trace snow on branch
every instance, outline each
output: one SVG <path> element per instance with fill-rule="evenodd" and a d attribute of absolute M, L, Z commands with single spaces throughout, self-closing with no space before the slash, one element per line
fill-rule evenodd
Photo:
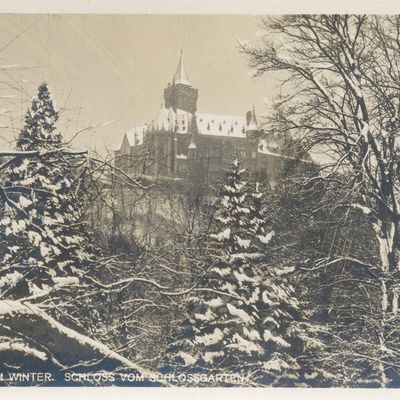
<path fill-rule="evenodd" d="M 73 150 L 66 148 L 56 148 L 58 149 L 40 150 L 4 150 L 0 151 L 0 157 L 28 157 L 38 155 L 44 155 L 48 154 L 49 155 L 53 154 L 60 153 L 68 155 L 86 155 L 88 152 L 85 150 Z"/>
<path fill-rule="evenodd" d="M 120 355 L 103 344 L 71 329 L 63 325 L 34 305 L 29 303 L 23 303 L 19 301 L 14 301 L 2 300 L 0 303 L 0 335 L 8 335 L 10 331 L 13 332 L 13 336 L 21 336 L 25 338 L 26 342 L 41 345 L 41 350 L 33 349 L 29 346 L 24 344 L 14 344 L 11 350 L 21 352 L 24 354 L 29 353 L 34 356 L 44 359 L 45 355 L 42 348 L 46 348 L 48 353 L 46 357 L 50 359 L 54 358 L 58 360 L 67 368 L 73 365 L 82 364 L 98 360 L 97 367 L 101 367 L 113 370 L 117 368 L 127 368 L 140 374 L 149 376 L 150 372 L 144 369 Z M 11 344 L 7 343 L 1 343 L 0 350 L 4 351 Z"/>
<path fill-rule="evenodd" d="M 45 352 L 35 349 L 31 347 L 24 343 L 18 342 L 9 341 L 1 343 L 0 344 L 0 353 L 7 352 L 15 352 L 20 353 L 25 357 L 32 357 L 45 361 L 47 360 L 47 356 Z"/>

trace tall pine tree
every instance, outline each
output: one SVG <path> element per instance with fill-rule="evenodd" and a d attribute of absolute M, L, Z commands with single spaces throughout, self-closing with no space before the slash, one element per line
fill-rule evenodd
<path fill-rule="evenodd" d="M 75 183 L 74 160 L 65 156 L 62 150 L 66 145 L 56 127 L 58 114 L 54 107 L 47 85 L 44 83 L 39 86 L 38 93 L 26 115 L 24 125 L 17 140 L 16 150 L 25 151 L 38 150 L 38 155 L 16 157 L 6 174 L 8 199 L 2 207 L 0 225 L 3 231 L 1 251 L 0 290 L 3 297 L 18 297 L 37 293 L 63 278 L 81 275 L 81 268 L 89 256 L 86 247 L 79 204 L 79 194 Z"/>
<path fill-rule="evenodd" d="M 296 322 L 299 312 L 293 286 L 289 283 L 288 277 L 294 269 L 278 267 L 269 264 L 267 256 L 268 244 L 275 233 L 267 228 L 267 222 L 262 203 L 262 196 L 257 183 L 253 188 L 244 179 L 245 171 L 240 168 L 239 163 L 235 161 L 222 188 L 216 215 L 215 233 L 211 235 L 211 244 L 213 248 L 213 265 L 205 275 L 200 285 L 189 300 L 187 321 L 183 332 L 169 350 L 167 358 L 170 365 L 180 372 L 233 373 L 245 374 L 251 384 L 280 385 L 292 385 L 301 381 L 301 367 L 298 362 L 298 357 L 303 348 L 303 339 L 296 328 Z"/>
<path fill-rule="evenodd" d="M 62 135 L 57 131 L 56 124 L 59 118 L 59 115 L 54 106 L 48 87 L 46 83 L 42 83 L 39 87 L 37 97 L 32 100 L 31 108 L 27 112 L 25 118 L 25 124 L 21 131 L 16 144 L 18 150 L 39 150 L 60 148 L 63 144 Z"/>

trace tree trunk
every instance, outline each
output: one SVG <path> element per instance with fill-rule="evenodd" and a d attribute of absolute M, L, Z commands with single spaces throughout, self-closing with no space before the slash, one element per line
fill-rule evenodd
<path fill-rule="evenodd" d="M 390 382 L 388 378 L 387 368 L 385 367 L 388 354 L 388 350 L 386 341 L 387 337 L 387 319 L 397 314 L 398 308 L 398 292 L 396 282 L 396 276 L 399 270 L 398 255 L 398 228 L 397 223 L 388 218 L 384 218 L 376 224 L 374 227 L 379 246 L 381 266 L 381 308 L 379 340 L 379 363 L 378 367 L 380 375 L 381 387 L 387 387 Z"/>

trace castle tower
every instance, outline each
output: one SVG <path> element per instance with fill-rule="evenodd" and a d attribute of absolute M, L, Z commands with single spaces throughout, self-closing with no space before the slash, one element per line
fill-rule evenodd
<path fill-rule="evenodd" d="M 183 53 L 181 49 L 180 57 L 177 68 L 172 81 L 164 91 L 164 99 L 166 108 L 172 107 L 175 110 L 180 109 L 188 112 L 194 114 L 197 108 L 198 90 L 193 88 L 189 80 L 188 75 L 184 66 Z"/>
<path fill-rule="evenodd" d="M 247 137 L 251 137 L 251 136 L 259 131 L 255 110 L 255 107 L 253 103 L 253 107 L 252 111 L 248 111 L 246 114 L 246 123 L 247 121 L 246 133 Z"/>

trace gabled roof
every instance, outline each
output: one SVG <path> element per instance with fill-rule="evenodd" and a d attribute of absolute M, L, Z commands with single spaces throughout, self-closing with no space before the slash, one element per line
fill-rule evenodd
<path fill-rule="evenodd" d="M 153 125 L 154 129 L 161 131 L 161 130 L 170 131 L 175 131 L 180 134 L 185 134 L 189 133 L 190 128 L 190 124 L 192 116 L 189 112 L 183 110 L 177 109 L 176 112 L 171 108 L 173 107 L 168 108 L 162 107 L 159 112 L 155 120 L 156 121 Z"/>
<path fill-rule="evenodd" d="M 177 68 L 174 77 L 174 83 L 177 84 L 184 84 L 190 86 L 191 86 L 187 73 L 184 66 L 183 58 L 183 54 L 182 49 L 180 55 L 180 56 Z"/>
<path fill-rule="evenodd" d="M 171 118 L 171 115 L 168 109 L 162 107 L 159 112 L 158 117 L 157 115 L 156 122 L 154 128 L 158 130 L 163 130 L 168 131 L 173 129 L 173 121 L 174 117 Z"/>
<path fill-rule="evenodd" d="M 279 158 L 284 159 L 294 160 L 304 162 L 302 163 L 314 164 L 315 162 L 312 157 L 308 154 L 307 154 L 305 158 L 301 159 L 289 155 L 283 154 L 280 152 L 280 148 L 276 143 L 267 141 L 268 140 L 262 139 L 258 141 L 258 153 Z"/>
<path fill-rule="evenodd" d="M 142 124 L 144 125 L 137 126 L 131 130 L 126 133 L 126 135 L 128 142 L 131 147 L 134 146 L 143 144 L 144 133 L 145 133 L 147 129 L 147 124 Z"/>

